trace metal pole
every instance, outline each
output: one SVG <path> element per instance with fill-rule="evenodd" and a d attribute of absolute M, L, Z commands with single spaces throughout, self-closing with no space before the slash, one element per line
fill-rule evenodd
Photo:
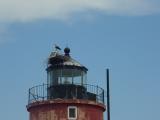
<path fill-rule="evenodd" d="M 110 120 L 110 94 L 109 81 L 109 69 L 106 69 L 106 73 L 107 87 L 107 120 Z"/>

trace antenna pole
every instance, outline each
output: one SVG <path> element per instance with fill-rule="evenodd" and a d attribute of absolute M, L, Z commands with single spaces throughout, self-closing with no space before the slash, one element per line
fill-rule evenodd
<path fill-rule="evenodd" d="M 110 120 L 110 92 L 109 79 L 109 69 L 106 69 L 106 73 L 107 87 L 107 120 Z"/>

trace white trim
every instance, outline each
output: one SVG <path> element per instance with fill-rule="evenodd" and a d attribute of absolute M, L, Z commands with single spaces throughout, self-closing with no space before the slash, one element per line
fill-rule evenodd
<path fill-rule="evenodd" d="M 68 106 L 68 113 L 67 111 L 68 115 L 68 120 L 76 120 L 77 118 L 77 107 L 75 106 Z M 70 117 L 69 114 L 69 110 L 71 109 L 75 109 L 75 117 Z"/>

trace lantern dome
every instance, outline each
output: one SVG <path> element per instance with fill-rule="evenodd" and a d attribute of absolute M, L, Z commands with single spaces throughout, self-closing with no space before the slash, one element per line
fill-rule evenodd
<path fill-rule="evenodd" d="M 84 66 L 74 59 L 69 55 L 70 50 L 68 47 L 64 49 L 65 54 L 62 54 L 56 51 L 52 52 L 51 53 L 48 60 L 48 64 L 47 71 L 51 70 L 52 69 L 58 69 L 67 68 L 74 69 L 72 68 L 76 69 L 80 69 L 86 71 L 88 71 L 88 69 Z"/>

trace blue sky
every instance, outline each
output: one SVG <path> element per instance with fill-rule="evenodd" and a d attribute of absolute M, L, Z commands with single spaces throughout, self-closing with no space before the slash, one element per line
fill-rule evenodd
<path fill-rule="evenodd" d="M 39 4 L 34 4 L 39 1 L 30 2 L 24 1 L 24 3 L 19 4 L 20 0 L 16 0 L 11 4 L 7 4 L 10 2 L 0 1 L 0 12 L 0 53 L 1 57 L 0 62 L 0 92 L 1 96 L 0 103 L 0 119 L 11 120 L 28 120 L 28 114 L 25 107 L 28 98 L 27 93 L 30 87 L 41 84 L 46 81 L 46 60 L 52 50 L 55 43 L 64 48 L 68 45 L 71 49 L 71 56 L 87 67 L 89 69 L 88 74 L 88 83 L 93 84 L 97 84 L 105 89 L 105 69 L 110 67 L 111 85 L 111 120 L 156 120 L 160 119 L 159 115 L 160 101 L 159 87 L 160 69 L 160 26 L 159 1 L 153 0 L 154 1 L 142 0 L 128 1 L 122 0 L 118 1 L 114 0 L 111 2 L 102 0 L 91 2 L 90 0 L 86 1 L 81 1 L 75 2 L 71 0 L 67 3 L 64 1 L 60 3 L 55 0 L 52 1 L 48 0 L 45 2 L 41 0 Z M 56 4 L 51 5 L 48 3 L 52 2 Z"/>

